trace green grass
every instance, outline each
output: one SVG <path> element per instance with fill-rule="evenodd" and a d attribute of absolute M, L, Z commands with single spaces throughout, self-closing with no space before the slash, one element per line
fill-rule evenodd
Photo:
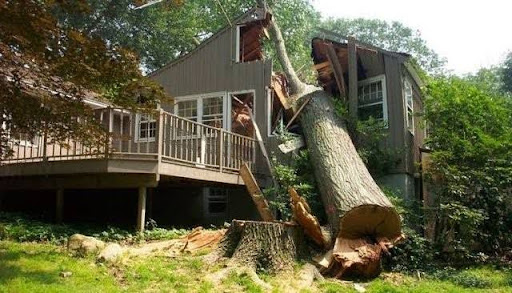
<path fill-rule="evenodd" d="M 185 255 L 172 258 L 164 255 L 157 255 L 146 258 L 136 258 L 126 259 L 114 265 L 98 265 L 93 258 L 76 258 L 67 254 L 64 247 L 53 244 L 23 243 L 8 241 L 0 241 L 0 292 L 250 292 L 257 293 L 266 291 L 253 282 L 247 274 L 232 271 L 217 285 L 206 280 L 205 276 L 223 268 L 223 264 L 205 264 L 198 255 Z M 362 285 L 370 292 L 512 292 L 512 269 L 495 269 L 490 265 L 462 270 L 441 270 L 432 275 L 418 277 L 396 273 L 384 273 L 378 278 Z M 322 282 L 317 282 L 309 288 L 305 288 L 300 292 L 356 292 L 353 284 L 329 279 Z M 277 276 L 261 275 L 261 279 L 271 284 L 274 288 L 273 292 L 293 292 L 292 288 L 296 277 L 292 274 Z M 63 271 L 72 272 L 72 276 L 65 278 L 58 276 Z"/>
<path fill-rule="evenodd" d="M 89 259 L 78 259 L 67 256 L 58 246 L 47 244 L 19 243 L 0 241 L 0 292 L 106 292 L 114 292 L 119 291 L 115 279 L 108 272 L 106 268 L 97 266 Z M 68 271 L 72 272 L 72 276 L 67 278 L 60 277 L 59 274 L 64 271 Z"/>

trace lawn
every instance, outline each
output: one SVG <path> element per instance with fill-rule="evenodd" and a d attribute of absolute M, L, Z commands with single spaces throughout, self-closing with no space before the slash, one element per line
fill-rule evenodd
<path fill-rule="evenodd" d="M 224 264 L 207 264 L 203 262 L 201 255 L 185 255 L 177 257 L 170 257 L 166 255 L 155 255 L 150 257 L 125 259 L 118 263 L 109 265 L 99 264 L 92 258 L 78 258 L 68 255 L 64 246 L 52 244 L 32 243 L 23 243 L 8 241 L 0 241 L 0 292 L 116 292 L 120 291 L 133 292 L 266 292 L 246 275 L 238 272 L 231 272 L 222 280 L 216 283 L 207 280 L 205 276 L 221 269 Z M 416 275 L 407 275 L 396 273 L 384 273 L 378 278 L 366 283 L 359 283 L 370 292 L 512 292 L 512 269 L 493 269 L 491 265 L 463 270 L 442 271 L 434 276 L 421 275 L 419 279 Z M 353 283 L 334 280 L 325 280 L 314 284 L 300 292 L 356 292 Z M 290 274 L 282 276 L 260 275 L 261 278 L 273 286 L 272 292 L 291 292 L 298 291 L 295 285 L 296 276 Z M 62 277 L 61 272 L 72 272 L 70 277 Z"/>

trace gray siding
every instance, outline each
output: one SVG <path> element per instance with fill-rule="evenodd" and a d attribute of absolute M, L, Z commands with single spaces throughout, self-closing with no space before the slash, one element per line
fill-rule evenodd
<path fill-rule="evenodd" d="M 404 106 L 402 93 L 401 70 L 399 61 L 392 56 L 384 55 L 385 73 L 386 73 L 388 116 L 389 132 L 388 141 L 389 147 L 399 150 L 405 150 L 406 145 L 405 142 L 405 125 Z M 397 166 L 397 170 L 392 170 L 395 172 L 401 172 L 405 171 L 405 167 L 407 164 L 407 157 L 405 154 L 402 158 L 402 163 Z"/>

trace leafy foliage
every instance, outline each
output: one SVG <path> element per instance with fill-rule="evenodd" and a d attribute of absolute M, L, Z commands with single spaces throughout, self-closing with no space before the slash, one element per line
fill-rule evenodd
<path fill-rule="evenodd" d="M 115 89 L 139 81 L 141 91 L 147 92 L 148 87 L 152 89 L 151 96 L 146 99 L 149 106 L 155 105 L 158 100 L 166 97 L 160 87 L 144 78 L 140 72 L 137 56 L 132 52 L 100 38 L 90 37 L 75 29 L 67 27 L 58 21 L 52 14 L 51 10 L 60 9 L 64 14 L 88 8 L 85 1 L 71 1 L 77 5 L 72 5 L 66 1 L 46 1 L 24 0 L 20 1 L 0 1 L 0 85 L 2 89 L 0 96 L 0 157 L 9 156 L 8 137 L 17 137 L 23 135 L 32 138 L 46 133 L 54 141 L 61 142 L 68 138 L 79 140 L 87 146 L 99 146 L 104 144 L 106 135 L 102 127 L 94 121 L 92 111 L 83 104 L 83 99 L 99 99 L 110 98 L 115 104 L 136 106 L 136 97 L 125 96 Z M 107 91 L 111 95 L 103 95 Z"/>
<path fill-rule="evenodd" d="M 269 202 L 270 206 L 279 211 L 283 220 L 289 220 L 292 215 L 288 190 L 291 187 L 295 188 L 299 195 L 305 199 L 311 208 L 313 213 L 321 223 L 325 223 L 325 213 L 316 184 L 308 150 L 300 150 L 298 155 L 294 155 L 290 164 L 285 164 L 281 163 L 275 158 L 273 158 L 273 164 L 274 174 L 279 186 L 265 189 L 263 192 Z"/>
<path fill-rule="evenodd" d="M 116 227 L 104 227 L 81 225 L 72 225 L 52 224 L 39 221 L 20 214 L 6 213 L 0 213 L 0 240 L 12 240 L 20 242 L 47 242 L 57 244 L 64 244 L 71 235 L 78 233 L 92 236 L 104 241 L 136 243 L 142 241 L 163 240 L 174 239 L 186 235 L 189 231 L 182 229 L 170 229 L 160 228 L 155 225 L 150 229 L 145 230 L 143 234 L 135 234 L 127 230 Z"/>
<path fill-rule="evenodd" d="M 509 93 L 512 93 L 512 52 L 509 52 L 503 64 L 503 66 L 501 72 L 501 81 L 503 84 L 503 90 Z"/>
<path fill-rule="evenodd" d="M 335 99 L 335 113 L 347 122 L 350 135 L 360 157 L 362 159 L 371 175 L 375 178 L 388 174 L 392 168 L 395 168 L 400 162 L 401 158 L 401 154 L 404 150 L 388 147 L 386 144 L 386 139 L 389 133 L 387 130 L 387 123 L 370 117 L 368 120 L 360 120 L 354 121 L 349 116 L 347 106 L 338 99 Z"/>
<path fill-rule="evenodd" d="M 435 188 L 434 193 L 438 198 L 439 209 L 436 231 L 436 242 L 444 252 L 450 252 L 452 256 L 469 257 L 471 252 L 479 251 L 491 253 L 499 253 L 512 246 L 512 242 L 509 236 L 509 232 L 512 222 L 512 160 L 512 110 L 509 106 L 509 101 L 470 82 L 455 77 L 438 79 L 431 82 L 428 88 L 427 109 L 426 117 L 429 124 L 430 135 L 427 142 L 433 151 L 431 155 L 432 161 L 428 171 Z"/>

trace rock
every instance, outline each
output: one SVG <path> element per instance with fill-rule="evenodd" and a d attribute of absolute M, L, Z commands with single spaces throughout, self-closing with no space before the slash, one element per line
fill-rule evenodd
<path fill-rule="evenodd" d="M 72 273 L 73 272 L 65 271 L 63 272 L 62 272 L 58 275 L 60 275 L 60 277 L 66 278 L 71 277 Z"/>
<path fill-rule="evenodd" d="M 104 242 L 93 237 L 87 236 L 80 234 L 75 234 L 70 236 L 68 240 L 68 246 L 67 244 L 68 251 L 75 255 L 82 256 L 88 255 L 99 251 L 105 247 L 105 243 Z"/>
<path fill-rule="evenodd" d="M 353 285 L 355 290 L 358 292 L 366 292 L 365 286 L 364 288 L 361 284 L 355 283 Z"/>
<path fill-rule="evenodd" d="M 117 260 L 123 252 L 123 248 L 118 244 L 116 243 L 112 243 L 110 244 L 109 244 L 102 250 L 97 259 L 100 262 L 112 262 Z"/>

